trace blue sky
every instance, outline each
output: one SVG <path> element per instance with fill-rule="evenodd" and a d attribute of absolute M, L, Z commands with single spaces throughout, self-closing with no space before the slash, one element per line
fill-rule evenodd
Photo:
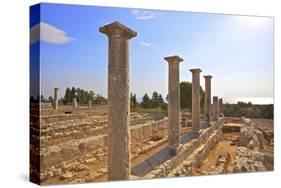
<path fill-rule="evenodd" d="M 34 38 L 31 42 L 32 47 L 40 42 L 41 78 L 41 91 L 44 96 L 53 96 L 53 87 L 60 87 L 60 96 L 63 96 L 66 86 L 74 86 L 89 90 L 107 96 L 107 74 L 108 38 L 97 30 L 101 27 L 111 22 L 118 21 L 136 31 L 139 35 L 130 41 L 130 76 L 131 91 L 141 97 L 147 92 L 150 96 L 154 90 L 166 96 L 168 88 L 168 66 L 163 57 L 173 55 L 178 55 L 184 59 L 180 66 L 180 81 L 191 81 L 191 68 L 202 68 L 201 83 L 204 89 L 204 82 L 203 75 L 213 74 L 212 85 L 213 94 L 224 98 L 227 103 L 236 98 L 251 98 L 255 97 L 266 98 L 273 98 L 273 19 L 266 17 L 254 17 L 183 12 L 101 7 L 51 4 L 41 4 L 41 21 L 31 22 L 31 31 L 41 27 L 41 38 Z"/>

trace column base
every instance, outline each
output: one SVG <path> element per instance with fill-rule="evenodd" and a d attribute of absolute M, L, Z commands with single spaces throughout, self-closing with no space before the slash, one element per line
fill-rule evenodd
<path fill-rule="evenodd" d="M 177 147 L 177 148 L 170 146 L 168 146 L 170 155 L 175 156 L 177 155 L 180 148 L 180 146 Z"/>

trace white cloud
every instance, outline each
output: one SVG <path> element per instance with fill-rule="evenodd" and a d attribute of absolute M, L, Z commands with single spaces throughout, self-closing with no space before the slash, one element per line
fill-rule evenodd
<path fill-rule="evenodd" d="M 133 9 L 132 11 L 132 15 L 137 19 L 141 20 L 145 20 L 156 19 L 159 15 L 159 13 L 155 11 L 145 10 Z"/>
<path fill-rule="evenodd" d="M 66 32 L 52 25 L 42 22 L 41 22 L 32 27 L 30 31 L 30 44 L 32 44 L 40 40 L 50 43 L 55 44 L 64 44 L 74 40 L 74 39 L 68 36 Z"/>
<path fill-rule="evenodd" d="M 152 45 L 150 43 L 144 42 L 139 43 L 143 46 L 150 47 Z"/>

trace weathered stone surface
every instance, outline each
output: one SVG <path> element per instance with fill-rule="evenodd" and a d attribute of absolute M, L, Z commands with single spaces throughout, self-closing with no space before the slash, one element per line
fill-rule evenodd
<path fill-rule="evenodd" d="M 63 173 L 59 178 L 62 180 L 69 179 L 67 178 L 72 178 L 73 177 L 73 173 L 69 172 L 65 172 L 67 173 Z"/>
<path fill-rule="evenodd" d="M 261 131 L 255 128 L 254 125 L 249 125 L 249 123 L 245 124 L 243 124 L 240 131 L 240 138 L 239 142 L 240 146 L 248 147 L 249 148 L 255 150 L 259 150 L 264 147 L 266 141 L 265 140 L 263 135 Z"/>
<path fill-rule="evenodd" d="M 74 97 L 73 100 L 72 104 L 73 102 L 73 109 L 76 109 L 78 106 L 76 97 Z"/>
<path fill-rule="evenodd" d="M 200 75 L 201 69 L 193 69 L 189 70 L 192 72 L 192 131 L 197 132 L 199 132 L 200 128 Z"/>
<path fill-rule="evenodd" d="M 53 107 L 56 111 L 58 108 L 58 92 L 59 88 L 54 88 L 54 96 L 53 103 Z"/>
<path fill-rule="evenodd" d="M 217 96 L 213 96 L 213 120 L 216 121 L 218 120 L 219 116 L 219 112 L 218 97 Z"/>
<path fill-rule="evenodd" d="M 237 150 L 237 154 L 233 169 L 234 174 L 235 173 L 244 172 L 256 172 L 265 171 L 267 170 L 264 164 L 263 165 L 264 157 L 263 153 L 257 151 L 253 151 L 245 147 L 238 147 Z"/>
<path fill-rule="evenodd" d="M 169 83 L 168 88 L 169 86 L 169 91 L 168 96 L 169 94 L 168 101 L 168 119 L 169 123 L 168 130 L 168 145 L 171 149 L 175 151 L 179 146 L 180 125 L 180 98 L 179 77 L 179 63 L 183 61 L 183 59 L 178 56 L 171 56 L 163 58 L 167 61 L 168 61 L 169 71 Z"/>
<path fill-rule="evenodd" d="M 186 143 L 182 145 L 178 151 L 177 155 L 168 160 L 160 165 L 156 167 L 148 173 L 142 178 L 147 179 L 154 178 L 158 177 L 175 176 L 181 172 L 185 172 L 185 174 L 189 174 L 191 172 L 192 168 L 198 165 L 201 159 L 203 159 L 206 154 L 213 148 L 218 140 L 219 136 L 221 133 L 221 129 L 223 124 L 223 120 L 221 118 L 218 122 L 212 123 L 210 127 L 200 131 L 200 135 L 197 139 L 193 139 Z M 183 167 L 186 170 L 182 170 Z M 185 164 L 185 167 L 182 166 Z"/>
<path fill-rule="evenodd" d="M 218 104 L 219 102 L 219 117 L 223 117 L 224 116 L 223 109 L 223 100 L 224 99 L 220 98 Z"/>
<path fill-rule="evenodd" d="M 241 128 L 241 124 L 233 123 L 225 123 L 222 129 L 223 133 L 230 133 L 235 132 L 239 133 Z"/>
<path fill-rule="evenodd" d="M 169 172 L 167 176 L 169 177 L 180 176 L 184 176 L 191 175 L 192 171 L 192 169 L 197 168 L 200 164 L 200 163 L 206 156 L 214 147 L 217 143 L 219 139 L 219 137 L 221 133 L 220 131 L 216 131 L 211 134 L 212 135 L 206 134 L 208 135 L 208 139 L 205 140 L 205 142 L 203 142 L 203 138 L 201 136 L 201 140 L 200 137 L 199 137 L 201 144 L 194 149 L 191 154 L 186 157 L 183 162 L 173 168 L 173 170 Z M 210 132 L 205 132 L 208 133 L 212 133 Z"/>
<path fill-rule="evenodd" d="M 205 106 L 204 104 L 205 110 L 205 119 L 206 123 L 208 123 L 209 124 L 211 120 L 211 80 L 212 76 L 210 75 L 206 75 L 205 77 L 204 75 L 205 81 Z"/>
<path fill-rule="evenodd" d="M 130 159 L 130 133 L 129 129 L 130 121 L 129 84 L 129 40 L 137 35 L 137 33 L 118 22 L 114 22 L 100 28 L 99 31 L 108 36 L 109 40 L 108 70 L 108 141 L 108 180 L 124 180 L 129 179 L 131 170 Z"/>

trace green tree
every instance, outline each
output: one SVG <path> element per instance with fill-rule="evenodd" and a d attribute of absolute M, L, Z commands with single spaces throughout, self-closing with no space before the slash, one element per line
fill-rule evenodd
<path fill-rule="evenodd" d="M 70 100 L 72 103 L 73 98 L 77 97 L 76 96 L 77 91 L 74 86 L 73 86 L 71 90 L 71 100 Z"/>
<path fill-rule="evenodd" d="M 183 109 L 187 108 L 191 109 L 192 107 L 192 83 L 186 81 L 184 82 L 180 82 L 180 108 Z M 202 109 L 204 105 L 204 99 L 205 93 L 201 86 L 200 87 L 200 105 Z"/>
<path fill-rule="evenodd" d="M 180 82 L 180 108 L 183 109 L 187 108 L 191 109 L 192 99 L 192 84 L 189 82 Z"/>
<path fill-rule="evenodd" d="M 147 92 L 142 98 L 141 106 L 144 108 L 150 108 L 151 106 L 151 101 L 148 95 L 147 96 Z"/>
<path fill-rule="evenodd" d="M 48 102 L 53 102 L 53 97 L 51 96 L 48 97 Z"/>
<path fill-rule="evenodd" d="M 130 98 L 130 106 L 133 108 L 137 106 L 136 94 L 133 94 L 131 91 Z"/>
<path fill-rule="evenodd" d="M 65 92 L 64 99 L 64 104 L 67 104 L 72 102 L 72 98 L 71 91 L 69 87 L 68 86 Z"/>
<path fill-rule="evenodd" d="M 159 96 L 157 92 L 155 90 L 152 95 L 151 102 L 151 107 L 154 108 L 158 107 L 159 106 L 159 102 L 158 97 Z"/>
<path fill-rule="evenodd" d="M 103 104 L 107 104 L 107 100 L 101 95 L 97 94 L 94 101 L 94 104 L 98 104 L 102 105 Z"/>

